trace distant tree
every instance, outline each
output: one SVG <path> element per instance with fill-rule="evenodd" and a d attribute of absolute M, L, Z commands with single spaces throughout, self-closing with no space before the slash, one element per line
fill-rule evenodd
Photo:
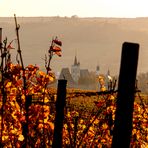
<path fill-rule="evenodd" d="M 140 73 L 137 78 L 138 82 L 138 88 L 144 93 L 148 93 L 148 72 L 146 73 Z"/>
<path fill-rule="evenodd" d="M 90 75 L 86 77 L 80 77 L 79 80 L 79 84 L 85 85 L 89 85 L 94 84 L 95 86 L 96 81 L 96 77 L 94 73 L 90 73 Z"/>
<path fill-rule="evenodd" d="M 71 18 L 78 18 L 78 16 L 76 15 L 72 15 Z"/>

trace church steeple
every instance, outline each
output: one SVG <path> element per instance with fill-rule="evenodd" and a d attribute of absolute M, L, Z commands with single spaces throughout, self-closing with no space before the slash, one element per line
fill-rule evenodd
<path fill-rule="evenodd" d="M 81 64 L 77 61 L 77 57 L 75 56 L 74 62 L 74 66 L 77 66 Z"/>
<path fill-rule="evenodd" d="M 100 70 L 100 66 L 98 64 L 96 67 L 96 71 L 99 71 Z"/>
<path fill-rule="evenodd" d="M 77 65 L 77 57 L 75 55 L 74 64 L 75 65 Z"/>
<path fill-rule="evenodd" d="M 71 67 L 71 73 L 72 77 L 76 84 L 78 84 L 78 83 L 80 76 L 80 64 L 77 59 L 77 57 L 75 54 L 74 62 L 72 66 Z"/>

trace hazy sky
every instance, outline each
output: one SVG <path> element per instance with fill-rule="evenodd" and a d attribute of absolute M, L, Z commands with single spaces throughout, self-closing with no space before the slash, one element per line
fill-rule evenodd
<path fill-rule="evenodd" d="M 0 16 L 12 16 L 13 18 L 14 13 L 18 16 L 67 16 L 69 17 L 73 15 L 77 15 L 80 17 L 144 17 L 148 16 L 148 0 L 0 0 Z"/>

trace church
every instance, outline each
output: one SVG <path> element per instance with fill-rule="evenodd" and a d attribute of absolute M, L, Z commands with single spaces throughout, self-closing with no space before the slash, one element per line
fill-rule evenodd
<path fill-rule="evenodd" d="M 75 55 L 74 62 L 71 66 L 71 70 L 68 69 L 70 68 L 62 68 L 59 78 L 60 79 L 66 79 L 69 87 L 79 88 L 80 87 L 85 87 L 83 86 L 87 85 L 87 88 L 90 84 L 94 84 L 95 82 L 95 73 L 90 73 L 88 69 L 81 69 L 80 66 L 80 62 L 78 61 L 76 56 Z"/>
<path fill-rule="evenodd" d="M 79 60 L 78 62 L 76 55 L 74 58 L 74 61 L 72 65 L 71 64 L 71 69 L 67 68 L 62 68 L 59 78 L 59 79 L 63 79 L 67 80 L 67 87 L 71 88 L 86 89 L 96 90 L 100 91 L 100 85 L 98 79 L 99 76 L 103 76 L 104 78 L 105 83 L 104 86 L 108 89 L 110 81 L 110 77 L 111 79 L 109 68 L 106 74 L 101 74 L 100 71 L 100 66 L 98 65 L 96 66 L 96 70 L 93 71 L 95 72 L 89 72 L 89 70 L 87 69 L 81 69 L 80 64 Z"/>

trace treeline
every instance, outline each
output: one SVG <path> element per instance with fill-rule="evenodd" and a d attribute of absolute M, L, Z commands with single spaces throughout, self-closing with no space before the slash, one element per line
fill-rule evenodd
<path fill-rule="evenodd" d="M 138 89 L 142 90 L 141 91 L 141 92 L 146 93 L 148 93 L 148 72 L 144 73 L 140 73 L 137 77 L 138 83 Z"/>

